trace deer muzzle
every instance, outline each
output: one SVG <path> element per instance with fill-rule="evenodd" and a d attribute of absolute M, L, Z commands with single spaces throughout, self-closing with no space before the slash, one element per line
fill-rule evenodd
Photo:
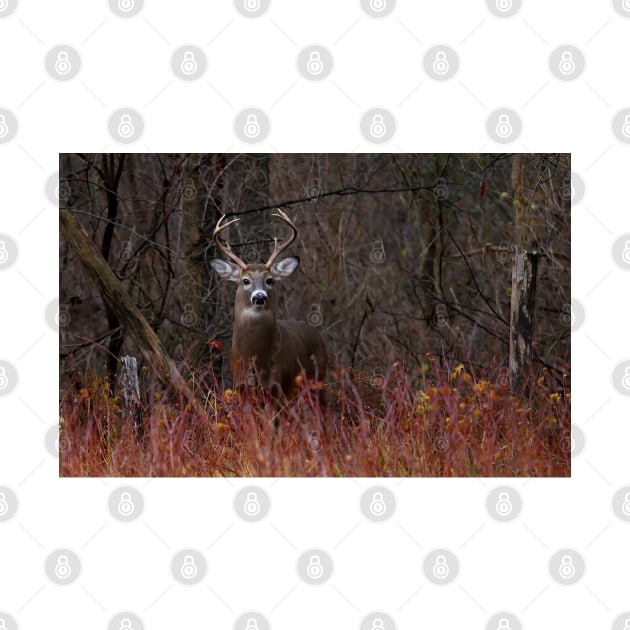
<path fill-rule="evenodd" d="M 263 291 L 255 291 L 251 297 L 251 303 L 256 306 L 263 306 L 267 304 L 268 298 L 267 293 Z"/>

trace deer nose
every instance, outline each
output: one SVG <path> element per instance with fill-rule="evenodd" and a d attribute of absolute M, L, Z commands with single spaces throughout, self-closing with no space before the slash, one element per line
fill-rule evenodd
<path fill-rule="evenodd" d="M 266 304 L 268 299 L 267 294 L 263 291 L 257 291 L 252 294 L 251 299 L 252 304 L 261 306 Z"/>

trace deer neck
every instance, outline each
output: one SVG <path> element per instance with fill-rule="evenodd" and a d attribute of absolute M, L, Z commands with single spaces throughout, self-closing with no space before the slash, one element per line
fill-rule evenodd
<path fill-rule="evenodd" d="M 273 354 L 273 350 L 278 338 L 278 331 L 276 319 L 272 310 L 256 310 L 249 307 L 236 312 L 233 336 L 233 352 L 234 358 L 242 360 L 246 363 L 255 358 L 256 368 L 262 372 L 268 372 Z"/>

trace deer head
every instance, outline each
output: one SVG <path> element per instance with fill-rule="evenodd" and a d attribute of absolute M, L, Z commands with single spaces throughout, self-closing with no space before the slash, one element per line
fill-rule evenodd
<path fill-rule="evenodd" d="M 258 377 L 275 395 L 279 390 L 289 397 L 295 386 L 295 377 L 304 371 L 309 379 L 323 380 L 326 370 L 327 359 L 325 346 L 319 333 L 316 329 L 304 322 L 277 319 L 275 296 L 277 283 L 291 276 L 299 267 L 299 257 L 291 256 L 278 261 L 279 256 L 293 243 L 297 236 L 297 229 L 285 213 L 278 208 L 278 214 L 273 214 L 291 228 L 291 236 L 281 245 L 274 238 L 274 250 L 265 264 L 247 264 L 235 255 L 227 241 L 221 241 L 219 235 L 230 226 L 237 223 L 238 218 L 224 223 L 225 215 L 218 221 L 213 236 L 218 249 L 228 260 L 214 259 L 209 262 L 221 279 L 236 283 L 235 313 L 231 355 L 231 364 L 234 383 L 236 387 L 249 383 L 249 380 Z"/>

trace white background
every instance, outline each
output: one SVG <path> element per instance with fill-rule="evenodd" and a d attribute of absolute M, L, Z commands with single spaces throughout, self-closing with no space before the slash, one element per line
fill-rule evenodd
<path fill-rule="evenodd" d="M 11 268 L 0 272 L 0 358 L 17 366 L 20 385 L 0 400 L 0 485 L 12 488 L 20 500 L 16 517 L 0 524 L 0 610 L 10 614 L 23 630 L 54 626 L 66 629 L 104 628 L 117 612 L 130 609 L 142 618 L 147 629 L 230 628 L 243 611 L 259 610 L 276 630 L 358 628 L 362 618 L 373 610 L 387 611 L 401 628 L 483 628 L 495 611 L 512 611 L 527 628 L 608 628 L 630 605 L 630 525 L 615 516 L 610 504 L 615 491 L 630 483 L 628 398 L 618 394 L 610 379 L 615 365 L 628 358 L 628 274 L 611 257 L 612 242 L 630 230 L 628 183 L 630 149 L 610 131 L 613 115 L 629 105 L 630 20 L 616 13 L 611 2 L 526 1 L 515 17 L 499 19 L 479 0 L 399 0 L 392 14 L 379 20 L 366 16 L 358 1 L 273 2 L 268 12 L 257 20 L 242 17 L 231 2 L 147 2 L 139 14 L 126 20 L 113 14 L 105 1 L 21 2 L 13 13 L 0 19 L 0 108 L 10 109 L 20 121 L 15 139 L 0 146 L 0 231 L 18 242 L 19 258 Z M 58 336 L 44 320 L 45 307 L 58 296 L 58 212 L 45 195 L 44 183 L 57 169 L 60 151 L 252 151 L 572 152 L 572 170 L 583 178 L 587 191 L 572 215 L 572 295 L 585 306 L 586 323 L 573 333 L 573 421 L 586 434 L 586 447 L 573 461 L 572 479 L 507 481 L 521 494 L 524 509 L 517 520 L 501 525 L 487 516 L 485 498 L 502 480 L 392 480 L 381 482 L 394 492 L 398 506 L 393 518 L 382 524 L 369 523 L 359 510 L 360 494 L 374 483 L 369 480 L 258 480 L 271 496 L 271 513 L 260 524 L 243 523 L 233 510 L 233 497 L 247 480 L 131 480 L 144 496 L 145 508 L 141 518 L 126 525 L 110 517 L 106 502 L 119 480 L 58 479 L 58 460 L 45 449 L 45 434 L 58 421 Z M 331 580 L 316 588 L 300 582 L 295 569 L 298 554 L 309 546 L 327 549 L 336 564 Z M 208 574 L 200 584 L 186 587 L 172 580 L 170 558 L 183 547 L 199 548 L 208 560 Z M 271 132 L 264 142 L 251 148 L 234 136 L 233 119 L 247 106 L 261 107 L 271 117 Z M 334 57 L 334 71 L 322 82 L 308 82 L 296 72 L 296 54 L 312 42 L 325 45 Z M 438 546 L 453 550 L 461 568 L 453 584 L 437 588 L 424 578 L 421 567 L 424 556 Z M 119 145 L 107 134 L 107 118 L 117 107 L 137 108 L 146 122 L 143 137 L 131 145 Z M 43 572 L 46 555 L 58 548 L 72 548 L 82 560 L 81 578 L 69 586 L 55 586 Z M 185 83 L 171 73 L 170 58 L 177 46 L 192 42 L 205 51 L 209 65 L 202 79 Z M 553 552 L 565 547 L 577 550 L 586 560 L 586 575 L 574 586 L 561 586 L 551 578 L 547 564 Z M 424 50 L 441 43 L 454 47 L 461 61 L 457 75 L 447 82 L 435 82 L 422 71 Z M 504 105 L 517 111 L 525 124 L 518 140 L 506 146 L 496 144 L 486 133 L 485 122 L 491 111 Z M 389 143 L 376 147 L 361 137 L 360 114 L 379 105 L 395 115 L 397 132 Z M 45 54 L 55 45 L 75 46 L 82 58 L 81 72 L 69 82 L 54 81 L 44 67 Z M 586 70 L 576 81 L 558 81 L 547 64 L 555 46 L 570 43 L 585 54 Z"/>

